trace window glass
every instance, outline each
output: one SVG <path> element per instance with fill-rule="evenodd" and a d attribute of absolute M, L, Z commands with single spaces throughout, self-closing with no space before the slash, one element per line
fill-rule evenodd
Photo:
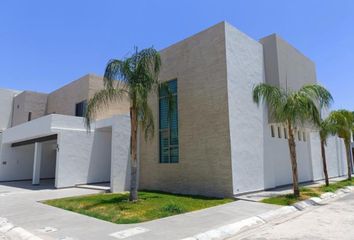
<path fill-rule="evenodd" d="M 75 107 L 75 116 L 82 117 L 85 115 L 87 106 L 87 100 L 84 100 L 84 101 L 77 103 Z"/>
<path fill-rule="evenodd" d="M 177 86 L 177 80 L 172 80 L 167 83 L 168 89 L 164 88 L 160 88 L 159 93 L 159 141 L 160 163 L 178 163 L 179 159 L 179 152 L 178 125 L 178 109 Z M 172 101 L 170 101 L 170 93 L 172 96 Z"/>

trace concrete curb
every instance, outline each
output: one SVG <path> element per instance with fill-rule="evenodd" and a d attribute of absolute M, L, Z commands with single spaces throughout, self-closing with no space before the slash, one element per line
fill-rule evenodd
<path fill-rule="evenodd" d="M 181 240 L 220 240 L 228 238 L 233 236 L 245 230 L 251 229 L 264 224 L 270 221 L 298 211 L 295 207 L 291 206 L 287 206 L 274 210 L 252 217 L 230 224 L 202 233 L 186 238 Z"/>
<path fill-rule="evenodd" d="M 20 227 L 18 227 L 9 222 L 6 218 L 0 218 L 0 233 L 2 233 L 7 237 L 14 240 L 42 240 L 42 239 L 36 236 L 31 233 Z"/>
<path fill-rule="evenodd" d="M 354 187 L 350 186 L 338 190 L 334 193 L 328 192 L 323 194 L 319 197 L 314 197 L 304 201 L 298 202 L 292 206 L 287 206 L 274 210 L 252 217 L 243 220 L 227 225 L 214 229 L 210 230 L 206 232 L 197 234 L 191 237 L 185 238 L 180 240 L 222 240 L 233 236 L 243 231 L 251 229 L 269 222 L 276 219 L 289 215 L 296 212 L 302 211 L 309 207 L 314 206 L 319 206 L 324 204 L 324 202 L 329 200 L 343 197 L 354 190 Z"/>

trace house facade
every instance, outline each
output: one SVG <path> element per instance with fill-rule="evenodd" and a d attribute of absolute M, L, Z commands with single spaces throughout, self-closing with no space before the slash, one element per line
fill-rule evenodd
<path fill-rule="evenodd" d="M 276 123 L 269 118 L 266 106 L 257 106 L 252 99 L 252 90 L 255 85 L 264 82 L 292 90 L 297 90 L 304 84 L 317 82 L 315 64 L 300 52 L 278 36 L 274 34 L 257 41 L 249 37 L 229 24 L 223 22 L 161 51 L 162 67 L 160 81 L 172 81 L 176 88 L 178 132 L 177 140 L 171 137 L 172 133 L 165 134 L 161 121 L 165 121 L 166 117 L 165 105 L 161 96 L 151 96 L 150 104 L 155 114 L 155 124 L 159 127 L 155 134 L 156 138 L 152 141 L 141 143 L 141 155 L 140 188 L 145 189 L 154 189 L 171 192 L 216 196 L 229 196 L 291 184 L 292 180 L 290 161 L 286 132 L 283 126 Z M 319 134 L 315 127 L 305 126 L 297 130 L 297 151 L 300 182 L 305 182 L 323 179 Z M 326 148 L 330 177 L 344 176 L 346 167 L 345 151 L 342 139 L 331 137 Z M 167 125 L 171 126 L 176 125 L 173 117 Z"/>
<path fill-rule="evenodd" d="M 315 65 L 312 61 L 277 35 L 271 35 L 256 41 L 227 23 L 223 22 L 160 51 L 162 63 L 159 79 L 169 85 L 177 104 L 170 115 L 166 93 L 162 91 L 149 97 L 149 103 L 154 115 L 156 130 L 153 140 L 146 141 L 140 136 L 139 153 L 140 159 L 139 188 L 189 194 L 224 197 L 286 185 L 292 182 L 289 152 L 287 142 L 287 134 L 283 126 L 275 122 L 269 116 L 265 105 L 257 106 L 252 99 L 252 90 L 255 85 L 264 82 L 292 90 L 298 90 L 303 84 L 317 83 Z M 112 191 L 125 191 L 129 186 L 129 101 L 115 103 L 98 114 L 89 134 L 85 128 L 82 117 L 88 100 L 94 93 L 103 88 L 102 78 L 88 75 L 49 94 L 0 90 L 0 97 L 6 106 L 0 108 L 0 126 L 3 130 L 0 154 L 0 181 L 31 179 L 36 184 L 43 178 L 55 178 L 55 187 L 65 187 L 97 182 L 110 182 Z M 312 126 L 304 126 L 296 130 L 296 138 L 300 182 L 323 179 L 319 135 L 317 129 Z M 326 148 L 330 178 L 345 175 L 346 169 L 344 141 L 336 137 L 331 137 Z"/>

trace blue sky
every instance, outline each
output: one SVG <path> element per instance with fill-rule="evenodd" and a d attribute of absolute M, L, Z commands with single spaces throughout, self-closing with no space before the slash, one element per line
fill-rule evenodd
<path fill-rule="evenodd" d="M 350 0 L 287 0 L 232 0 L 228 1 L 188 0 L 169 1 L 145 0 L 138 1 L 100 0 L 50 0 L 21 1 L 13 0 L 0 0 L 0 87 L 16 89 L 49 92 L 88 73 L 102 74 L 106 63 L 111 58 L 121 58 L 130 53 L 134 46 L 141 48 L 152 46 L 161 49 L 224 20 L 230 23 L 253 38 L 258 39 L 275 32 L 292 44 L 316 63 L 318 79 L 331 91 L 335 99 L 334 108 L 354 109 L 354 1 Z"/>

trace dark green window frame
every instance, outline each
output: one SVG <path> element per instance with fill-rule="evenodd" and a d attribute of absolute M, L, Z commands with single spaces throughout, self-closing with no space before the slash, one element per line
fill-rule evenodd
<path fill-rule="evenodd" d="M 173 79 L 175 80 L 168 81 L 167 84 L 169 90 L 160 87 L 159 92 L 159 163 L 179 163 L 179 147 L 178 124 L 178 104 L 177 83 L 177 79 Z M 174 106 L 170 106 L 170 102 L 169 99 L 172 95 Z"/>

